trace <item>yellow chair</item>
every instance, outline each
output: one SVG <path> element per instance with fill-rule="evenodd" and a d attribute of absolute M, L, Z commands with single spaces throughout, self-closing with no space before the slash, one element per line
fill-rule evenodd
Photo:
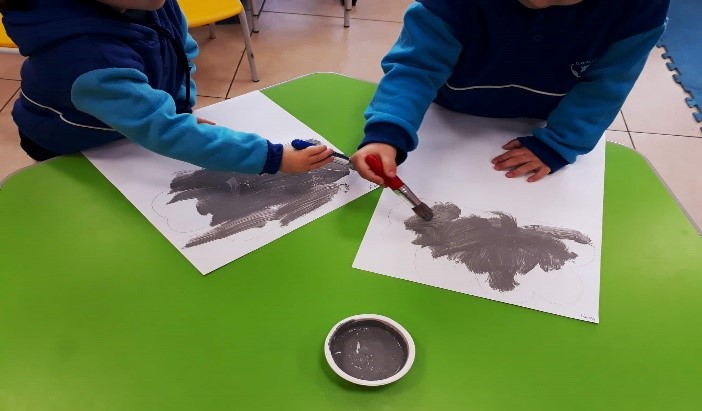
<path fill-rule="evenodd" d="M 8 36 L 1 22 L 2 15 L 0 15 L 0 53 L 11 54 L 19 54 L 17 47 L 13 42 Z"/>
<path fill-rule="evenodd" d="M 245 10 L 240 0 L 177 0 L 188 22 L 188 26 L 191 28 L 209 25 L 210 31 L 210 38 L 215 38 L 214 29 L 214 23 L 234 16 L 239 16 L 240 24 L 242 28 L 247 55 L 252 74 L 253 82 L 259 81 L 250 36 L 250 31 Z"/>

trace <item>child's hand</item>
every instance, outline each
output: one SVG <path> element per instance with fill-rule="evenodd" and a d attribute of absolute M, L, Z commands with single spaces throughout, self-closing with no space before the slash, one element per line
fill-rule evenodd
<path fill-rule="evenodd" d="M 197 117 L 196 117 L 198 125 L 199 124 L 203 124 L 216 125 L 214 122 L 203 118 Z"/>
<path fill-rule="evenodd" d="M 307 172 L 324 166 L 332 161 L 332 150 L 323 145 L 311 146 L 301 150 L 295 150 L 292 146 L 284 145 L 283 154 L 281 164 L 279 171 L 289 173 Z"/>
<path fill-rule="evenodd" d="M 364 146 L 353 154 L 350 158 L 359 174 L 364 178 L 381 186 L 385 186 L 384 179 L 373 172 L 365 161 L 365 157 L 370 154 L 375 154 L 380 158 L 383 164 L 383 169 L 386 175 L 391 178 L 395 177 L 397 168 L 396 161 L 396 156 L 397 152 L 396 148 L 391 145 L 380 143 L 371 143 Z"/>
<path fill-rule="evenodd" d="M 534 174 L 527 179 L 528 182 L 535 182 L 541 179 L 550 173 L 551 169 L 547 166 L 534 154 L 527 148 L 522 146 L 518 139 L 513 139 L 502 147 L 506 152 L 492 160 L 495 170 L 499 170 L 512 169 L 506 173 L 506 177 L 511 178 L 530 173 Z"/>

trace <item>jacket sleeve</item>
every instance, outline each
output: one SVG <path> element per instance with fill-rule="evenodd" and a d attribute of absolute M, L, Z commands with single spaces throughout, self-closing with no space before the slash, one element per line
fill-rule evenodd
<path fill-rule="evenodd" d="M 533 130 L 533 136 L 520 138 L 521 142 L 550 167 L 553 172 L 570 163 L 575 161 L 577 156 L 591 151 L 614 119 L 634 85 L 644 66 L 648 55 L 664 31 L 664 25 L 627 38 L 615 43 L 583 73 L 582 77 L 576 85 L 562 100 L 547 119 L 546 127 Z"/>
<path fill-rule="evenodd" d="M 404 23 L 399 39 L 383 60 L 381 64 L 385 73 L 371 102 L 364 114 L 367 121 L 364 129 L 365 137 L 360 146 L 377 142 L 392 145 L 398 149 L 397 164 L 405 160 L 408 152 L 414 149 L 418 145 L 417 131 L 430 104 L 436 96 L 438 90 L 450 76 L 462 49 L 460 42 L 456 39 L 449 24 L 428 10 L 420 3 L 415 3 L 408 8 L 404 18 Z"/>
<path fill-rule="evenodd" d="M 129 68 L 113 68 L 90 71 L 77 78 L 72 87 L 71 98 L 76 108 L 97 118 L 121 134 L 150 150 L 168 157 L 188 162 L 208 169 L 249 173 L 274 173 L 278 171 L 282 154 L 282 145 L 273 144 L 256 134 L 235 131 L 225 127 L 197 123 L 196 117 L 190 114 L 177 114 L 174 100 L 168 93 L 151 87 L 146 76 L 138 70 Z"/>

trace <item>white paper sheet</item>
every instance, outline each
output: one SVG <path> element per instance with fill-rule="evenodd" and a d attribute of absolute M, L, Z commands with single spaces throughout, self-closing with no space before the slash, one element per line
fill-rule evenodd
<path fill-rule="evenodd" d="M 211 230 L 212 214 L 201 215 L 196 209 L 199 200 L 191 199 L 168 204 L 175 197 L 169 188 L 175 176 L 183 172 L 192 172 L 201 169 L 193 165 L 161 156 L 127 140 L 122 140 L 105 147 L 84 152 L 86 156 L 127 198 L 202 274 L 206 274 L 310 222 L 378 187 L 362 179 L 355 171 L 335 182 L 343 187 L 330 201 L 313 211 L 294 219 L 284 226 L 277 220 L 270 221 L 260 228 L 251 228 L 226 237 L 194 246 L 185 247 L 193 238 Z M 338 151 L 333 145 L 284 110 L 260 92 L 257 91 L 197 110 L 194 114 L 233 129 L 257 133 L 274 142 L 287 143 L 294 139 L 316 139 Z M 237 205 L 235 199 L 232 208 Z"/>
<path fill-rule="evenodd" d="M 430 207 L 438 203 L 451 203 L 460 208 L 462 217 L 496 218 L 495 211 L 514 216 L 518 227 L 538 225 L 575 230 L 589 237 L 589 245 L 569 240 L 560 240 L 575 257 L 567 259 L 560 268 L 546 271 L 538 265 L 524 275 L 516 274 L 514 279 L 517 284 L 511 291 L 490 285 L 488 273 L 480 274 L 471 271 L 458 254 L 432 257 L 432 248 L 413 244 L 418 237 L 416 232 L 406 228 L 404 222 L 414 214 L 406 202 L 389 190 L 383 192 L 353 264 L 355 268 L 481 297 L 591 322 L 599 322 L 599 287 L 604 178 L 604 137 L 591 153 L 579 157 L 576 162 L 536 183 L 527 183 L 524 178 L 509 179 L 492 168 L 491 159 L 505 151 L 499 148 L 513 138 L 530 134 L 535 123 L 529 120 L 486 119 L 454 113 L 433 104 L 425 118 L 419 133 L 419 147 L 399 169 L 398 176 Z M 493 271 L 499 270 L 500 263 L 490 262 Z M 513 249 L 508 255 L 518 255 Z"/>

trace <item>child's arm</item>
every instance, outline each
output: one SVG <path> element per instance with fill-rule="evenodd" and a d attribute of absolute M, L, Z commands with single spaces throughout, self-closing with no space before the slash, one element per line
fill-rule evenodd
<path fill-rule="evenodd" d="M 627 38 L 613 44 L 605 54 L 594 62 L 584 73 L 578 84 L 567 94 L 548 118 L 546 127 L 533 130 L 533 136 L 519 138 L 520 142 L 538 157 L 554 172 L 566 165 L 574 162 L 577 156 L 589 152 L 594 148 L 606 129 L 613 121 L 642 70 L 649 53 L 664 31 L 664 25 Z"/>
<path fill-rule="evenodd" d="M 111 68 L 91 71 L 80 76 L 73 84 L 71 98 L 76 108 L 97 118 L 121 134 L 154 152 L 200 166 L 207 169 L 251 173 L 274 173 L 278 171 L 304 171 L 317 168 L 330 160 L 331 150 L 321 147 L 311 147 L 304 150 L 286 152 L 287 159 L 283 163 L 283 145 L 273 144 L 256 134 L 235 131 L 225 127 L 197 123 L 196 117 L 190 114 L 177 114 L 174 100 L 168 93 L 151 87 L 146 76 L 138 70 L 127 68 Z"/>
<path fill-rule="evenodd" d="M 417 131 L 430 104 L 436 96 L 437 91 L 450 76 L 462 49 L 449 24 L 428 10 L 420 3 L 415 3 L 408 8 L 404 18 L 403 29 L 397 42 L 382 61 L 382 67 L 385 73 L 372 100 L 365 113 L 367 121 L 364 131 L 366 135 L 360 147 L 373 143 L 382 143 L 391 145 L 397 149 L 397 163 L 403 162 L 408 152 L 417 146 Z"/>

